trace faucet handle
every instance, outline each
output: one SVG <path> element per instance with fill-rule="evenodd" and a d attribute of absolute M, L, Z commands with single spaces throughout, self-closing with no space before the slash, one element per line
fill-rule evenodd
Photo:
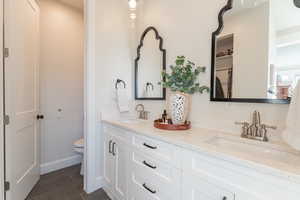
<path fill-rule="evenodd" d="M 267 129 L 271 129 L 275 130 L 278 128 L 275 126 L 271 126 L 264 124 L 263 125 L 262 123 L 260 132 L 262 136 L 262 141 L 266 142 L 270 141 L 269 140 L 267 133 Z"/>
<path fill-rule="evenodd" d="M 235 122 L 236 126 L 237 125 L 249 126 L 250 124 L 247 122 Z"/>
<path fill-rule="evenodd" d="M 266 128 L 276 130 L 278 128 L 276 126 L 272 126 L 264 124 L 260 125 L 263 127 L 261 128 L 265 128 L 268 129 Z"/>
<path fill-rule="evenodd" d="M 245 138 L 246 136 L 247 138 L 249 126 L 250 124 L 247 122 L 235 122 L 236 125 L 242 125 L 242 130 L 241 137 Z"/>

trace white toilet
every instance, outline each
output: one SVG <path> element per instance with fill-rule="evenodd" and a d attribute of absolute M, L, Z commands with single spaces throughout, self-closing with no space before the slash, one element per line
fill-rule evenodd
<path fill-rule="evenodd" d="M 75 141 L 73 145 L 73 150 L 77 153 L 83 156 L 82 157 L 83 159 L 84 151 L 84 140 L 82 137 L 82 139 Z M 84 164 L 82 159 L 81 165 L 81 169 L 80 174 L 83 175 L 84 175 Z"/>

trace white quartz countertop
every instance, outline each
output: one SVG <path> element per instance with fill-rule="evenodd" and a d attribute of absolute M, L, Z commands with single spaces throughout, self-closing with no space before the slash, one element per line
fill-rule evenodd
<path fill-rule="evenodd" d="M 237 135 L 208 129 L 195 128 L 185 131 L 167 131 L 158 129 L 153 126 L 153 122 L 145 121 L 128 122 L 116 120 L 103 120 L 103 122 L 138 134 L 146 136 L 184 148 L 188 150 L 197 151 L 201 153 L 207 153 L 213 156 L 248 167 L 252 167 L 261 172 L 285 178 L 300 183 L 300 152 L 293 149 L 284 143 L 282 142 L 272 143 L 268 143 L 241 138 Z"/>

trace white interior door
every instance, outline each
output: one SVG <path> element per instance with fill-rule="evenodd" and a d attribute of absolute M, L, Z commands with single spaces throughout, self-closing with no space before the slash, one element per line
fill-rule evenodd
<path fill-rule="evenodd" d="M 36 117 L 39 110 L 39 80 L 38 76 L 39 34 L 39 10 L 38 6 L 34 0 L 5 0 L 5 46 L 10 49 L 9 57 L 5 59 L 5 103 L 6 113 L 10 118 L 10 123 L 5 126 L 6 141 L 6 180 L 10 182 L 10 189 L 6 195 L 8 200 L 24 200 L 38 180 L 40 175 L 39 165 L 39 125 Z"/>

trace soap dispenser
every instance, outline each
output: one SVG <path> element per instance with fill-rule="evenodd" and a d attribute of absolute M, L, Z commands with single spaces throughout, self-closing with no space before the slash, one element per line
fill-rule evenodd
<path fill-rule="evenodd" d="M 163 123 L 168 123 L 168 117 L 167 112 L 165 109 L 162 115 L 162 119 Z"/>

